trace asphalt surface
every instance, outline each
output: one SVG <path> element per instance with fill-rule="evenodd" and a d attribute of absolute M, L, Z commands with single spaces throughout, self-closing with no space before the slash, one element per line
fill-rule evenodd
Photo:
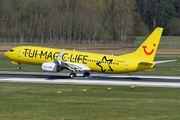
<path fill-rule="evenodd" d="M 91 73 L 91 76 L 89 77 L 84 78 L 82 75 L 82 73 L 77 73 L 77 77 L 71 78 L 69 78 L 69 74 L 71 73 L 63 72 L 58 73 L 38 72 L 29 72 L 9 71 L 0 71 L 0 82 L 9 82 L 28 83 L 41 83 L 60 84 L 69 84 L 88 85 L 99 85 L 118 86 L 133 86 L 152 87 L 169 87 L 180 88 L 180 76 L 155 76 L 151 75 L 147 76 L 145 75 L 138 75 L 114 74 L 107 74 L 95 73 Z"/>

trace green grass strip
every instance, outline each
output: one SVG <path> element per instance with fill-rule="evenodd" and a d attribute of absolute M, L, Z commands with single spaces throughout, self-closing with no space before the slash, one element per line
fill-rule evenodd
<path fill-rule="evenodd" d="M 45 119 L 51 119 L 70 120 L 68 119 L 77 120 L 86 119 L 90 120 L 95 119 L 105 120 L 114 119 L 135 119 L 142 120 L 155 119 L 160 120 L 158 119 L 168 120 L 179 119 L 180 117 L 179 110 L 180 112 L 180 89 L 169 88 L 137 87 L 133 90 L 128 87 L 122 87 L 114 86 L 111 91 L 107 91 L 107 87 L 112 87 L 110 86 L 95 86 L 75 85 L 41 84 L 10 83 L 0 83 L 0 118 L 4 120 L 9 119 L 17 120 L 36 119 L 34 120 Z M 83 89 L 87 89 L 90 90 L 86 93 L 82 93 Z M 59 90 L 64 92 L 61 94 L 57 93 Z"/>

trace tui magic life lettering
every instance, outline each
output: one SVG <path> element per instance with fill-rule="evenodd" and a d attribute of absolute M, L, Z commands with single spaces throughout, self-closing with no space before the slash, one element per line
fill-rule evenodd
<path fill-rule="evenodd" d="M 44 59 L 48 59 L 55 60 L 58 56 L 60 53 L 61 52 L 54 52 L 54 54 L 51 50 L 50 52 L 48 51 L 39 50 L 38 52 L 38 50 L 34 50 L 28 49 L 25 48 L 23 53 L 25 57 L 36 58 Z M 69 59 L 70 62 L 79 63 L 81 60 L 83 64 L 87 64 L 87 62 L 84 62 L 87 60 L 88 56 L 86 55 L 81 55 L 75 54 L 77 55 L 65 53 L 62 55 L 62 61 L 66 62 Z"/>
<path fill-rule="evenodd" d="M 70 53 L 70 58 L 69 58 L 68 53 L 64 53 L 62 56 L 62 60 L 64 61 L 68 61 L 66 60 L 70 59 L 70 63 L 71 62 L 79 63 L 81 59 L 83 64 L 88 64 L 84 61 L 86 61 L 88 56 L 86 55 L 79 55 L 75 54 L 77 55 L 71 54 Z"/>
<path fill-rule="evenodd" d="M 48 59 L 55 60 L 59 54 L 59 52 L 52 53 L 52 52 L 45 51 L 41 50 L 38 54 L 38 50 L 24 49 L 25 51 L 23 53 L 25 57 L 36 58 L 37 58 L 38 55 L 41 60 L 44 56 L 44 59 Z"/>

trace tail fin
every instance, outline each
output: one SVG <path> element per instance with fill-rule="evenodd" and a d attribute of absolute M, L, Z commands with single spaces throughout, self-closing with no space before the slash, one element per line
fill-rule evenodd
<path fill-rule="evenodd" d="M 142 44 L 134 53 L 137 58 L 143 60 L 141 61 L 146 61 L 153 62 L 155 56 L 159 43 L 160 39 L 162 34 L 163 28 L 157 27 L 151 34 Z"/>

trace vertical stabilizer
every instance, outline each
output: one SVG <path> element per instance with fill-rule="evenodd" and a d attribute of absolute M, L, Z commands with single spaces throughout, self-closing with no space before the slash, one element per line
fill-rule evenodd
<path fill-rule="evenodd" d="M 151 34 L 142 44 L 134 53 L 138 60 L 139 59 L 143 61 L 147 61 L 152 62 L 154 59 L 159 43 L 160 39 L 162 34 L 163 28 L 157 27 Z"/>

